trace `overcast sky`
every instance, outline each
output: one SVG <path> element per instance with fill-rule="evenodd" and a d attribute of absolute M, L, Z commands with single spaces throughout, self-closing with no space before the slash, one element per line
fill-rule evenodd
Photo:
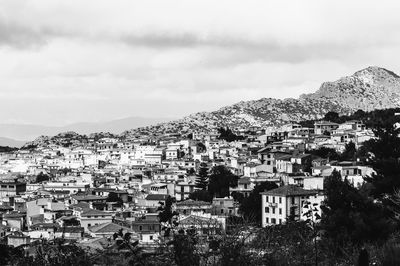
<path fill-rule="evenodd" d="M 153 117 L 180 117 L 198 111 L 210 111 L 239 101 L 271 97 L 281 98 L 296 97 L 303 93 L 316 91 L 323 81 L 335 80 L 371 65 L 382 66 L 400 74 L 400 1 L 307 1 L 268 1 L 230 0 L 192 1 L 188 0 L 172 1 L 166 0 L 154 1 L 48 0 L 33 1 L 0 0 L 0 123 L 36 123 L 48 125 L 61 125 L 74 122 L 108 120 L 132 116 Z"/>

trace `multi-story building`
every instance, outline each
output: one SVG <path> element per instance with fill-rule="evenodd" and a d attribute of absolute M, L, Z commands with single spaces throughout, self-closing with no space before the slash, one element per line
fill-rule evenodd
<path fill-rule="evenodd" d="M 310 200 L 311 197 L 318 198 L 320 202 L 324 199 L 317 190 L 306 190 L 298 186 L 294 185 L 286 185 L 278 188 L 267 191 L 261 193 L 262 207 L 262 227 L 272 225 L 285 223 L 288 219 L 299 220 L 304 219 L 303 214 L 303 206 L 305 202 Z M 315 201 L 313 198 L 313 202 Z"/>
<path fill-rule="evenodd" d="M 17 195 L 20 195 L 21 193 L 26 191 L 26 183 L 22 182 L 14 181 L 3 181 L 1 182 L 0 183 L 0 198 L 13 197 Z"/>

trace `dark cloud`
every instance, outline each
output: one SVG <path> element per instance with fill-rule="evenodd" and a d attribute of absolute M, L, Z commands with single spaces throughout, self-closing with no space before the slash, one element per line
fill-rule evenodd
<path fill-rule="evenodd" d="M 20 49 L 29 48 L 45 45 L 47 43 L 45 31 L 41 30 L 36 30 L 25 26 L 19 25 L 15 23 L 9 22 L 1 18 L 0 19 L 0 45 L 5 45 Z"/>

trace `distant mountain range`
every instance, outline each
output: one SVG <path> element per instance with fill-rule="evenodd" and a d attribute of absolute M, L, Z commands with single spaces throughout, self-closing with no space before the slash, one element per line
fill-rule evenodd
<path fill-rule="evenodd" d="M 90 122 L 76 123 L 61 127 L 23 124 L 0 124 L 0 146 L 6 146 L 21 147 L 26 141 L 31 141 L 42 135 L 52 136 L 62 132 L 74 131 L 80 134 L 88 134 L 98 132 L 108 132 L 118 134 L 129 128 L 134 128 L 146 126 L 168 121 L 172 119 L 168 118 L 155 118 L 133 117 L 126 118 L 104 122 L 97 122 L 99 123 Z"/>
<path fill-rule="evenodd" d="M 250 126 L 266 126 L 306 120 L 321 119 L 328 111 L 334 111 L 340 114 L 347 114 L 352 113 L 360 109 L 366 111 L 377 109 L 395 108 L 400 107 L 400 77 L 392 71 L 378 67 L 368 67 L 351 75 L 332 82 L 324 82 L 315 93 L 303 94 L 297 99 L 290 98 L 284 99 L 263 98 L 258 100 L 240 102 L 212 112 L 199 112 L 177 120 L 166 122 L 166 119 L 158 119 L 128 118 L 100 124 L 94 123 L 85 123 L 70 125 L 66 127 L 58 127 L 46 128 L 35 126 L 7 126 L 3 129 L 0 124 L 0 135 L 21 139 L 28 139 L 40 135 L 54 135 L 60 132 L 73 131 L 82 134 L 87 134 L 92 132 L 107 131 L 114 133 L 119 133 L 126 129 L 133 128 L 124 132 L 119 136 L 127 138 L 138 136 L 154 136 L 172 132 L 189 133 L 196 130 L 213 129 L 223 126 L 246 128 Z"/>

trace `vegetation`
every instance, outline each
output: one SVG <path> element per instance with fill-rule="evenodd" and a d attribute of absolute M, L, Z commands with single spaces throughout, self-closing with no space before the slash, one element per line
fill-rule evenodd
<path fill-rule="evenodd" d="M 218 139 L 222 139 L 227 141 L 228 142 L 236 141 L 238 140 L 242 140 L 245 138 L 241 136 L 239 136 L 233 133 L 231 129 L 227 127 L 228 128 L 222 128 L 222 127 L 218 130 L 220 135 L 219 135 Z"/>
<path fill-rule="evenodd" d="M 224 197 L 229 196 L 229 188 L 236 187 L 238 183 L 238 176 L 234 175 L 228 168 L 222 165 L 218 165 L 213 167 L 210 172 L 208 190 L 213 197 Z"/>
<path fill-rule="evenodd" d="M 240 204 L 239 211 L 243 216 L 246 220 L 252 223 L 256 223 L 257 225 L 261 225 L 261 194 L 259 193 L 273 189 L 278 187 L 275 183 L 266 181 L 256 185 L 255 187 L 248 197 L 246 197 L 242 198 Z"/>

